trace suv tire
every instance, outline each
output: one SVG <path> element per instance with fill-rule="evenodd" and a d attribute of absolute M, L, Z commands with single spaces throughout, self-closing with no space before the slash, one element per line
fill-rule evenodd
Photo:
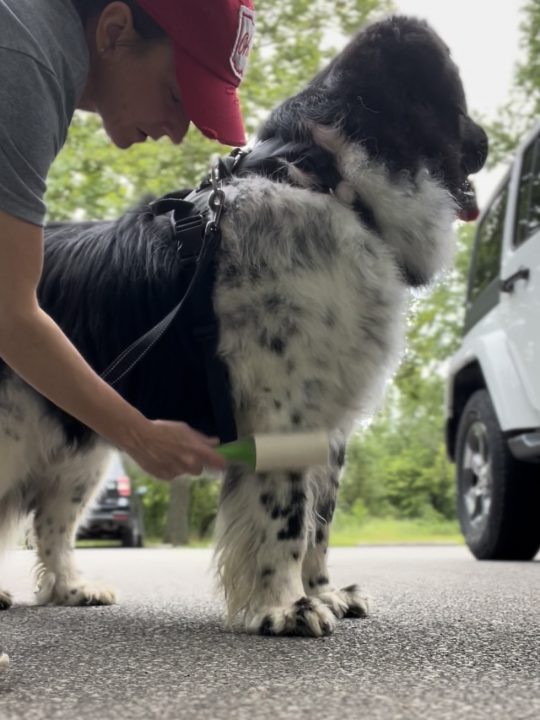
<path fill-rule="evenodd" d="M 469 399 L 459 421 L 456 449 L 458 516 L 467 545 L 475 557 L 482 560 L 531 560 L 540 547 L 540 466 L 517 461 L 509 451 L 506 439 L 501 430 L 489 393 L 485 390 L 478 390 Z"/>

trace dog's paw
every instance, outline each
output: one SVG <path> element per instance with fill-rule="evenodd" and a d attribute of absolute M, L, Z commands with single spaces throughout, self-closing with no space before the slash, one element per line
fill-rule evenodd
<path fill-rule="evenodd" d="M 361 593 L 357 585 L 352 585 L 345 588 L 331 590 L 318 594 L 317 598 L 329 608 L 337 618 L 365 618 L 369 613 L 369 598 Z"/>
<path fill-rule="evenodd" d="M 246 629 L 250 632 L 268 636 L 289 636 L 320 637 L 330 635 L 335 627 L 335 618 L 331 611 L 325 605 L 315 598 L 302 597 L 291 605 L 283 607 L 272 607 L 252 614 L 246 622 Z"/>
<path fill-rule="evenodd" d="M 6 591 L 0 589 L 0 610 L 7 610 L 12 604 L 12 597 L 10 593 Z"/>
<path fill-rule="evenodd" d="M 56 587 L 53 595 L 52 602 L 57 605 L 72 606 L 98 606 L 116 604 L 116 592 L 111 588 L 98 584 L 84 582 L 79 584 L 73 584 Z"/>
<path fill-rule="evenodd" d="M 114 590 L 104 585 L 78 581 L 73 581 L 70 583 L 51 583 L 49 578 L 44 578 L 37 592 L 37 602 L 41 605 L 49 604 L 65 606 L 93 606 L 110 605 L 116 603 L 116 595 Z"/>

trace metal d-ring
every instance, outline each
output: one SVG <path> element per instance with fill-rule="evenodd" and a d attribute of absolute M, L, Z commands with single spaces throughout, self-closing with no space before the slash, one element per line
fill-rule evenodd
<path fill-rule="evenodd" d="M 214 218 L 213 221 L 217 227 L 219 226 L 222 212 L 224 207 L 225 195 L 224 191 L 220 188 L 216 190 L 213 190 L 209 198 L 208 202 L 210 208 L 214 214 Z"/>
<path fill-rule="evenodd" d="M 210 208 L 214 214 L 214 217 L 212 221 L 216 227 L 219 227 L 221 216 L 224 206 L 225 198 L 225 194 L 221 186 L 221 179 L 219 173 L 219 157 L 215 156 L 212 161 L 210 171 L 210 177 L 212 185 L 212 191 L 209 197 L 208 202 Z"/>

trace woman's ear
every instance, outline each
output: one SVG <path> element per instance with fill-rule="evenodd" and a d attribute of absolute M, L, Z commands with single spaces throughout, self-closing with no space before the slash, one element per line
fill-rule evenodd
<path fill-rule="evenodd" d="M 130 8 L 123 2 L 111 2 L 103 10 L 97 22 L 95 35 L 97 52 L 102 56 L 110 55 L 114 51 L 117 46 L 130 45 L 134 43 L 138 38 L 133 23 L 133 17 Z"/>

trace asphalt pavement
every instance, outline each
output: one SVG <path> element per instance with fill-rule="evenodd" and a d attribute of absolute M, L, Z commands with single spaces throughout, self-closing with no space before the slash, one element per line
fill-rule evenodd
<path fill-rule="evenodd" d="M 79 549 L 78 564 L 89 579 L 100 579 L 117 587 L 121 598 L 116 606 L 89 608 L 32 607 L 32 552 L 20 550 L 9 554 L 1 567 L 0 586 L 14 593 L 14 607 L 0 614 L 0 645 L 11 655 L 10 669 L 0 674 L 0 720 L 191 719 L 279 720 L 304 718 L 386 720 L 534 720 L 540 719 L 540 559 L 529 563 L 479 563 L 461 547 L 365 547 L 330 550 L 331 575 L 341 586 L 357 582 L 373 597 L 373 613 L 367 620 L 341 620 L 334 635 L 324 639 L 272 638 L 244 635 L 227 630 L 222 621 L 223 603 L 213 595 L 209 550 L 137 549 Z"/>

